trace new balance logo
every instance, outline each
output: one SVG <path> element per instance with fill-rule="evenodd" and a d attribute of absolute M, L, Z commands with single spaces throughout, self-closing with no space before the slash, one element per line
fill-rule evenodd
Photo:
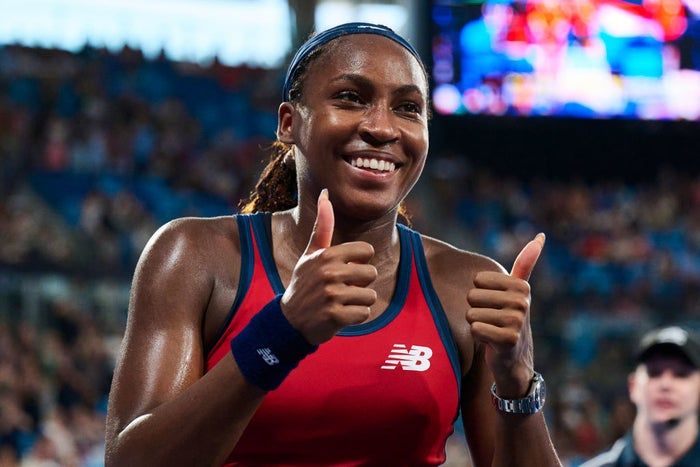
<path fill-rule="evenodd" d="M 257 348 L 257 353 L 262 357 L 265 362 L 266 363 L 271 366 L 279 363 L 279 359 L 273 354 L 269 348 L 259 348 L 258 350 Z"/>
<path fill-rule="evenodd" d="M 403 370 L 412 371 L 427 371 L 430 367 L 430 363 L 429 359 L 432 357 L 433 353 L 429 347 L 414 345 L 409 349 L 404 344 L 395 344 L 381 369 L 393 370 L 399 367 Z"/>

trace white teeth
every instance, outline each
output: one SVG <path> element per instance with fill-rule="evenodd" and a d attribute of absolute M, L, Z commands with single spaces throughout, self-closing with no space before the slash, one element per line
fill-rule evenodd
<path fill-rule="evenodd" d="M 396 170 L 396 166 L 395 163 L 383 160 L 373 159 L 369 159 L 358 158 L 350 160 L 353 167 L 365 168 L 369 168 L 374 170 L 381 171 L 392 172 Z"/>

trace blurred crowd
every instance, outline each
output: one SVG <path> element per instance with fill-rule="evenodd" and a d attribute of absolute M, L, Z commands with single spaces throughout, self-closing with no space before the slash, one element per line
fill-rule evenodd
<path fill-rule="evenodd" d="M 187 215 L 215 215 L 229 213 L 260 168 L 260 148 L 269 142 L 276 124 L 275 104 L 280 90 L 277 74 L 265 70 L 175 63 L 163 59 L 146 61 L 139 52 L 126 49 L 118 55 L 88 48 L 79 54 L 14 47 L 0 48 L 0 178 L 3 202 L 0 206 L 2 244 L 1 261 L 20 265 L 29 263 L 78 270 L 110 268 L 127 274 L 153 230 L 171 218 Z"/>
<path fill-rule="evenodd" d="M 32 466 L 98 466 L 104 463 L 104 421 L 109 387 L 119 336 L 103 326 L 88 312 L 70 300 L 52 302 L 43 309 L 43 322 L 39 324 L 21 318 L 22 314 L 16 314 L 0 323 L 0 465 L 9 466 L 17 464 Z"/>
<path fill-rule="evenodd" d="M 174 217 L 231 215 L 262 169 L 265 149 L 274 136 L 281 75 L 275 71 L 145 60 L 139 52 L 126 49 L 116 54 L 89 48 L 78 54 L 18 47 L 0 48 L 0 437 L 0 465 L 101 465 L 106 396 L 126 312 L 125 300 L 118 310 L 106 310 L 106 301 L 86 299 L 105 281 L 118 281 L 125 290 L 143 246 L 158 227 Z M 571 467 L 610 444 L 627 428 L 634 414 L 625 394 L 625 372 L 630 369 L 630 351 L 639 333 L 656 324 L 674 322 L 700 329 L 700 177 L 685 171 L 660 169 L 658 179 L 641 183 L 564 181 L 504 176 L 470 165 L 465 154 L 431 154 L 423 179 L 407 203 L 417 230 L 493 257 L 509 268 L 519 249 L 540 230 L 548 235 L 544 254 L 533 275 L 533 331 L 535 335 L 537 366 L 546 374 L 550 392 L 546 413 L 560 454 Z M 34 289 L 25 285 L 45 275 L 57 275 L 70 283 L 69 293 L 29 305 Z M 464 452 L 450 442 L 449 451 L 453 460 Z"/>
<path fill-rule="evenodd" d="M 508 269 L 522 247 L 540 231 L 547 235 L 544 252 L 533 273 L 532 327 L 536 343 L 536 367 L 547 369 L 550 425 L 560 455 L 573 467 L 610 445 L 628 429 L 634 416 L 633 406 L 628 401 L 626 375 L 632 368 L 637 339 L 642 332 L 662 323 L 682 323 L 692 329 L 700 329 L 700 176 L 663 167 L 655 180 L 633 183 L 607 180 L 598 182 L 542 180 L 535 177 L 527 180 L 495 174 L 485 169 L 472 167 L 463 155 L 442 154 L 435 156 L 428 167 L 428 176 L 413 204 L 421 214 L 430 212 L 434 220 L 425 219 L 425 230 L 434 230 L 438 236 L 464 248 L 492 256 Z"/>

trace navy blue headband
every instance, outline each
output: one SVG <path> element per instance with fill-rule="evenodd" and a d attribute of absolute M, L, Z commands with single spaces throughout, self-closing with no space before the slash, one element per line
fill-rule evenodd
<path fill-rule="evenodd" d="M 283 96 L 285 101 L 289 100 L 289 94 L 294 75 L 300 63 L 312 52 L 319 47 L 341 36 L 356 34 L 371 34 L 380 35 L 390 39 L 401 45 L 411 53 L 418 61 L 422 63 L 418 53 L 412 45 L 402 37 L 386 26 L 368 23 L 354 22 L 339 25 L 324 31 L 310 38 L 298 49 L 291 62 L 287 70 L 283 90 Z"/>

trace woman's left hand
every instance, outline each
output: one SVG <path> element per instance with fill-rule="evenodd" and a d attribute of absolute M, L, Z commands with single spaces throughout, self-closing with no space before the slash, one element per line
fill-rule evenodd
<path fill-rule="evenodd" d="M 504 272 L 482 271 L 474 276 L 474 287 L 468 292 L 467 299 L 470 308 L 466 314 L 466 319 L 470 323 L 472 335 L 486 345 L 486 360 L 494 376 L 499 396 L 506 398 L 520 398 L 525 396 L 534 374 L 532 334 L 530 324 L 530 306 L 531 300 L 529 278 L 543 248 L 545 240 L 544 234 L 540 233 L 524 247 L 515 260 L 510 275 Z"/>

